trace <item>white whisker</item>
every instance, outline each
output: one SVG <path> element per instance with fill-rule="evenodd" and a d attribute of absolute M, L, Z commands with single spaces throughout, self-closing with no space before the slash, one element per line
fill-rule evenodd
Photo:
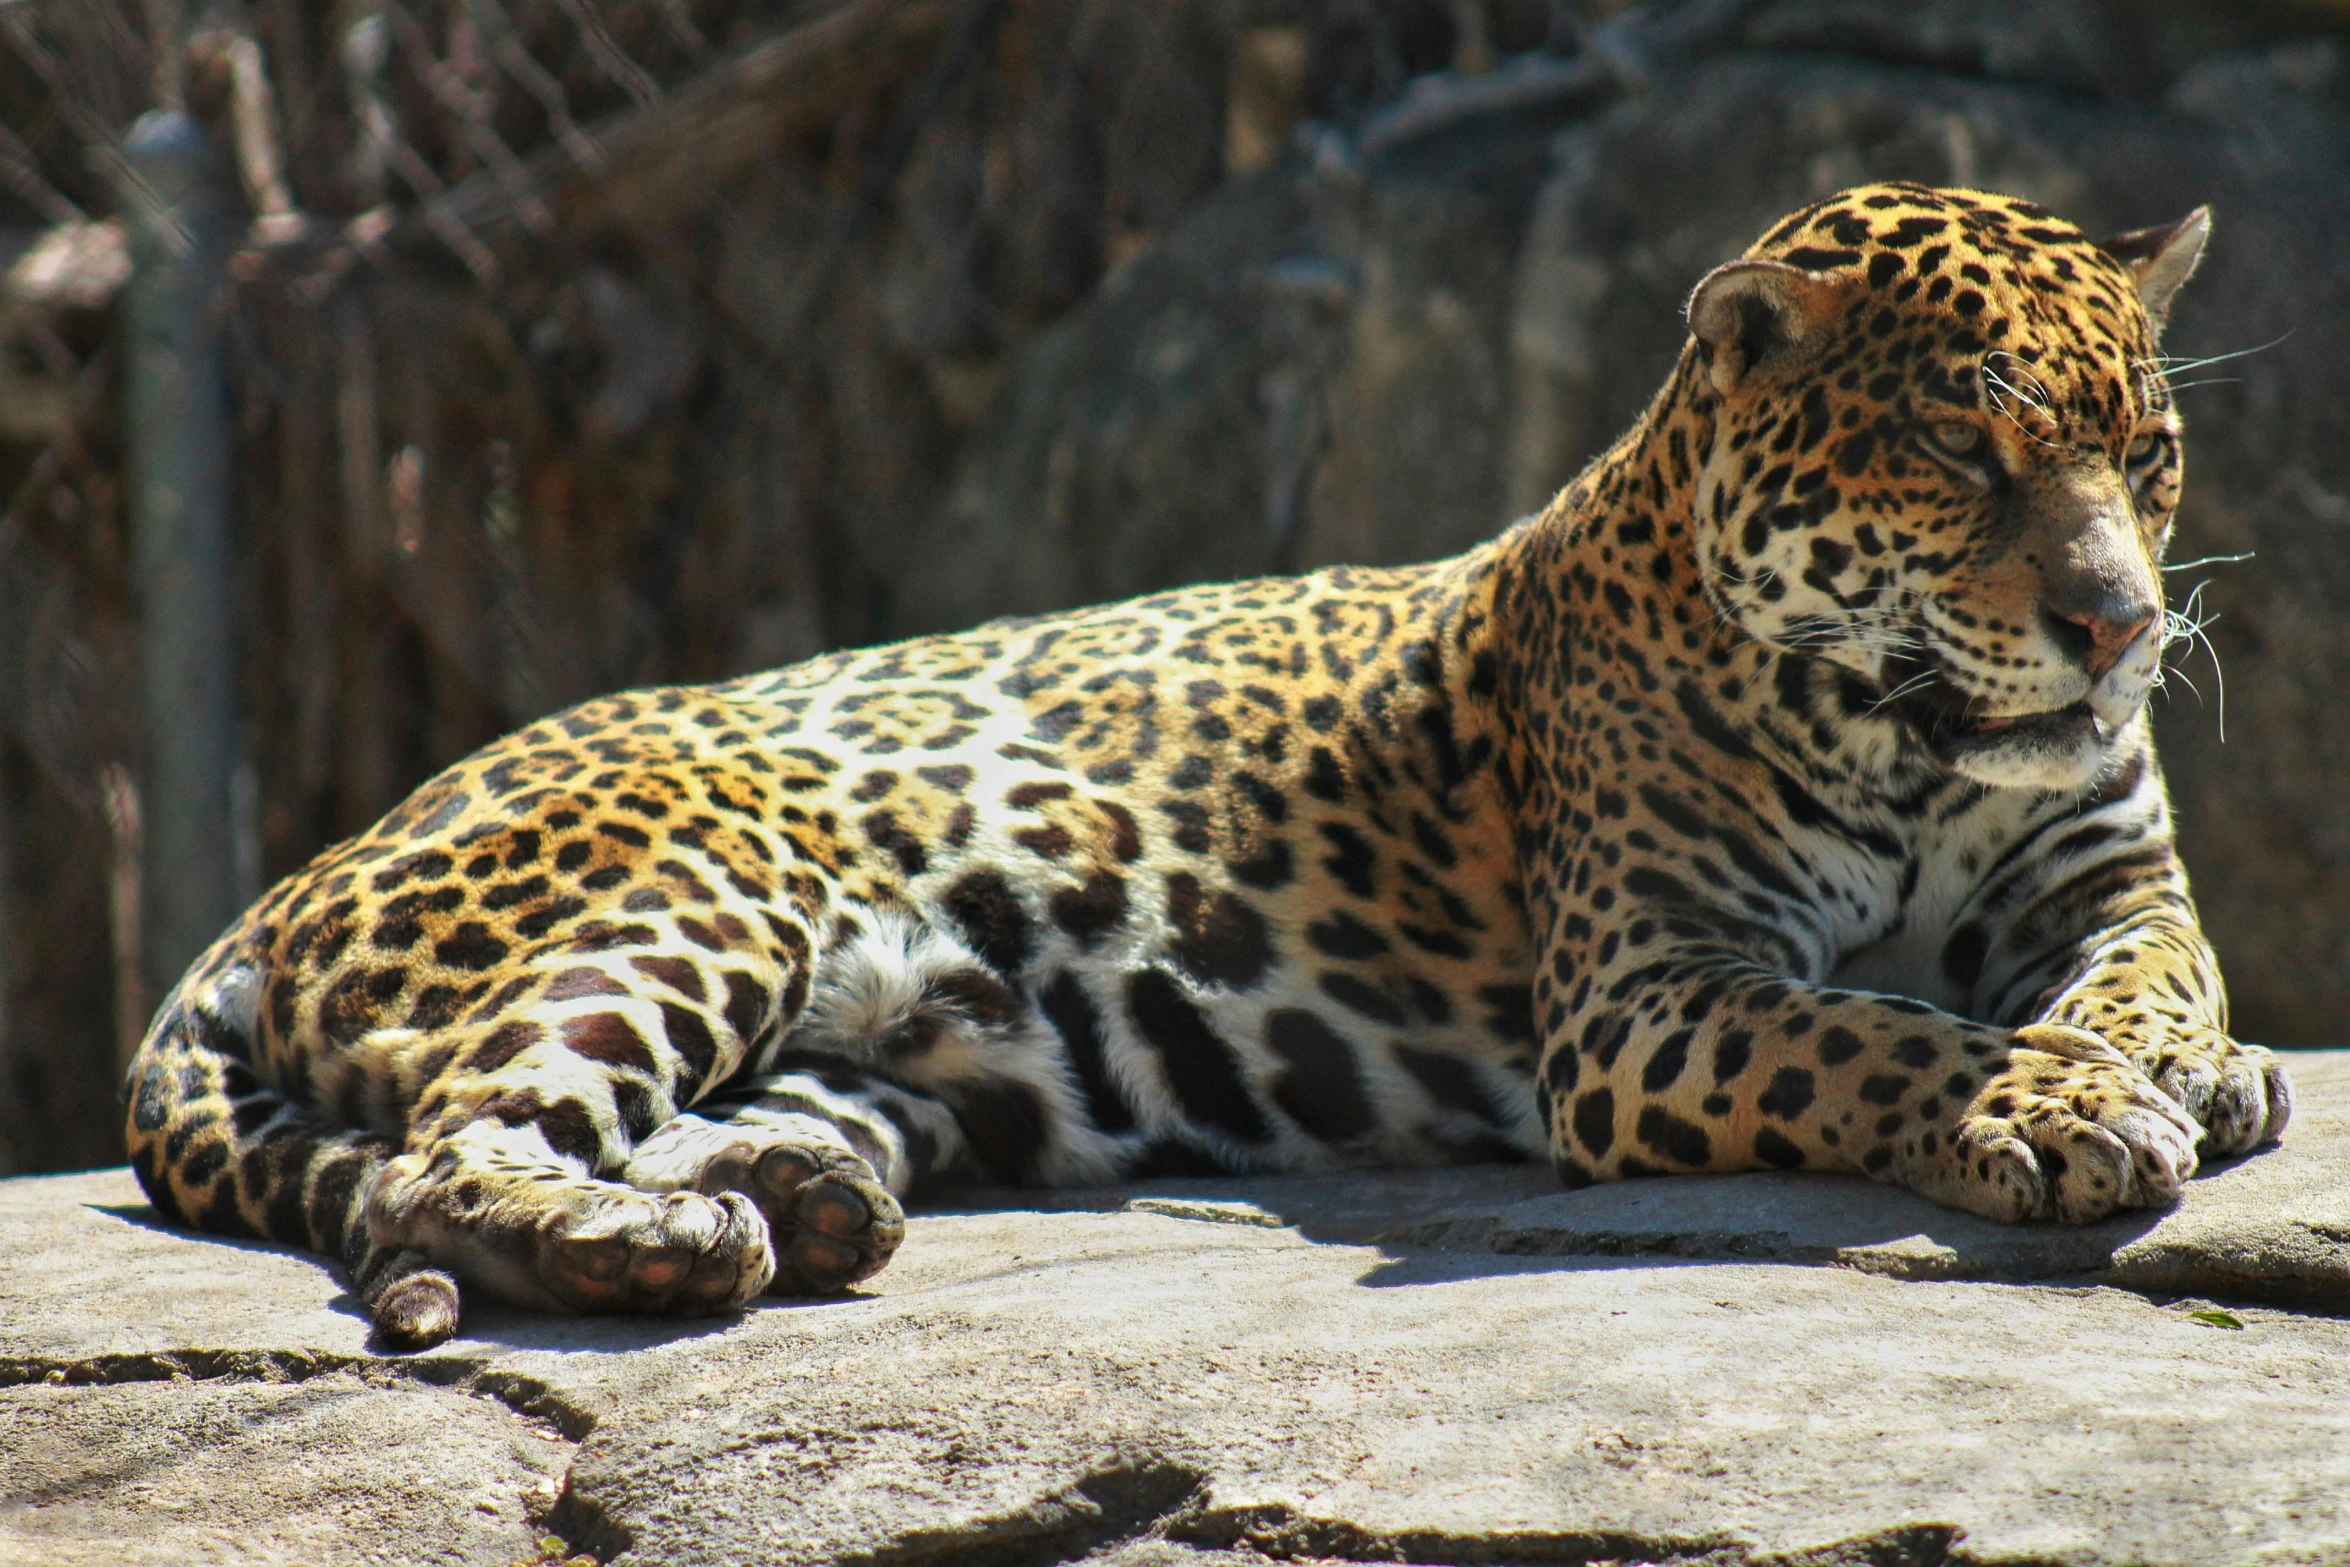
<path fill-rule="evenodd" d="M 2266 343 L 2225 353 L 2190 359 L 2157 356 L 2151 359 L 2132 361 L 2135 366 L 2157 368 L 2166 375 L 2188 371 L 2266 351 L 2279 345 L 2293 335 L 2295 329 L 2288 330 Z"/>
<path fill-rule="evenodd" d="M 2170 647 L 2183 643 L 2190 647 L 2199 643 L 2210 657 L 2214 667 L 2217 698 L 2216 702 L 2220 741 L 2225 743 L 2225 689 L 2224 666 L 2206 630 L 2219 616 L 2203 611 L 2200 599 L 2208 583 L 2198 582 L 2178 609 L 2164 609 L 2162 628 L 2162 648 L 2166 655 Z M 2180 669 L 2172 667 L 2167 672 L 2177 674 L 2192 692 L 2197 690 Z M 2158 664 L 2158 681 L 2164 669 Z"/>
<path fill-rule="evenodd" d="M 1922 689 L 1932 684 L 1938 677 L 1937 672 L 1929 670 L 1911 678 L 1885 693 L 1868 707 L 1868 711 L 1872 714 L 1915 690 Z"/>
<path fill-rule="evenodd" d="M 2027 393 L 2000 375 L 1986 362 L 1982 371 L 1986 384 L 1993 389 L 1993 406 L 2023 434 L 2039 444 L 2053 448 L 2055 444 L 2034 432 L 2020 419 L 1999 394 L 2003 393 L 2034 409 L 2051 422 L 2056 422 L 2054 413 L 2043 399 Z M 2045 397 L 2047 388 L 2026 368 L 2021 372 Z"/>
<path fill-rule="evenodd" d="M 2037 395 L 2027 399 L 2044 413 L 2052 413 L 2051 404 L 2053 397 L 2046 385 L 2020 356 L 2006 350 L 1995 350 L 1992 357 L 2001 357 L 2012 361 L 2016 367 L 2016 374 L 2022 379 L 2029 382 Z"/>

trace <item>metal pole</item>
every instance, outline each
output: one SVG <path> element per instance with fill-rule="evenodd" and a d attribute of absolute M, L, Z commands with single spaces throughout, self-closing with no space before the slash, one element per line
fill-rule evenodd
<path fill-rule="evenodd" d="M 140 117 L 124 143 L 136 184 L 127 192 L 135 268 L 128 294 L 127 420 L 133 471 L 132 524 L 143 730 L 141 948 L 148 1007 L 159 1003 L 191 960 L 219 934 L 239 909 L 235 859 L 234 778 L 239 753 L 235 613 L 222 263 L 229 208 L 222 166 L 202 128 L 184 112 L 159 110 Z"/>

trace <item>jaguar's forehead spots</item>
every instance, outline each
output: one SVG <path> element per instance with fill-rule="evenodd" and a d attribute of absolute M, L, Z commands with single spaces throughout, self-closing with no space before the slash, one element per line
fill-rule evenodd
<path fill-rule="evenodd" d="M 1982 412 L 2010 419 L 2035 441 L 2102 448 L 2127 439 L 2129 427 L 2163 402 L 2150 327 L 2128 270 L 2075 227 L 2027 200 L 1982 193 L 1886 183 L 1839 193 L 1789 216 L 1756 243 L 1747 255 L 1850 279 L 1856 290 L 1849 314 L 1854 333 L 1878 364 L 1863 389 L 1875 403 L 1909 399 L 1913 413 Z"/>

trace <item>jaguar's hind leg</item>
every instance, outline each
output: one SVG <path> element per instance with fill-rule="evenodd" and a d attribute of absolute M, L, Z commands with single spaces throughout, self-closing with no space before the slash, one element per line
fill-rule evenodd
<path fill-rule="evenodd" d="M 443 1061 L 415 1109 L 407 1152 L 386 1162 L 365 1199 L 369 1239 L 380 1251 L 411 1251 L 512 1303 L 572 1311 L 705 1314 L 735 1307 L 767 1286 L 775 1267 L 765 1219 L 750 1197 L 734 1191 L 641 1190 L 622 1178 L 635 1148 L 671 1115 L 671 1106 L 711 1058 L 709 1024 L 694 1015 L 629 994 L 602 973 L 577 970 L 555 976 L 534 1005 L 516 1008 L 493 1026 L 456 1026 L 415 1042 Z"/>
<path fill-rule="evenodd" d="M 935 1099 L 847 1068 L 828 1065 L 820 1071 L 794 1071 L 756 1078 L 665 1124 L 638 1147 L 623 1175 L 630 1184 L 648 1192 L 740 1193 L 756 1204 L 766 1221 L 776 1261 L 773 1293 L 829 1295 L 870 1276 L 886 1265 L 905 1235 L 899 1200 L 915 1181 L 960 1163 L 962 1137 L 951 1112 Z"/>
<path fill-rule="evenodd" d="M 765 1287 L 775 1266 L 763 1216 L 747 1197 L 731 1191 L 650 1193 L 585 1174 L 537 1146 L 529 1128 L 500 1127 L 493 1119 L 469 1127 L 428 1154 L 410 1153 L 388 1161 L 368 1193 L 369 1238 L 380 1252 L 415 1253 L 515 1304 L 572 1311 L 698 1314 L 733 1309 Z"/>

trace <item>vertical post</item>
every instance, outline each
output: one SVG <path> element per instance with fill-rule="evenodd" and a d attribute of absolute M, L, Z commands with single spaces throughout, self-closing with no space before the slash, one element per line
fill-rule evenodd
<path fill-rule="evenodd" d="M 227 404 L 222 261 L 229 211 L 222 168 L 202 128 L 184 112 L 160 110 L 141 116 L 125 141 L 129 165 L 144 189 L 128 192 L 135 270 L 128 294 L 127 420 L 132 462 L 133 585 L 137 603 L 143 742 L 140 801 L 143 836 L 140 946 L 149 1007 L 158 1003 L 191 961 L 237 913 L 234 804 L 238 740 L 236 613 L 230 514 L 231 435 Z"/>

